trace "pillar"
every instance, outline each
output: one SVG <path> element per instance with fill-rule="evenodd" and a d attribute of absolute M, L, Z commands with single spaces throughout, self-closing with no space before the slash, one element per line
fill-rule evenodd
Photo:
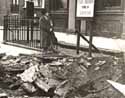
<path fill-rule="evenodd" d="M 125 13 L 124 15 L 125 9 L 125 0 L 121 0 L 121 6 L 123 7 L 121 7 L 123 11 L 123 17 L 121 21 L 122 25 L 122 34 L 121 36 L 124 40 L 125 38 Z M 125 53 L 123 53 L 123 57 L 122 61 L 123 59 L 122 70 L 122 81 L 124 85 L 125 83 Z M 125 97 L 121 97 L 119 98 L 123 98 Z"/>
<path fill-rule="evenodd" d="M 1 14 L 6 15 L 8 10 L 8 1 L 7 0 L 3 0 L 1 3 L 0 1 L 1 5 L 0 3 L 1 7 L 1 12 L 2 10 Z"/>
<path fill-rule="evenodd" d="M 125 0 L 121 0 L 121 7 L 123 11 L 123 16 L 121 21 L 122 25 L 122 34 L 121 36 L 124 40 L 125 38 L 125 13 L 124 15 L 125 7 Z M 123 63 L 122 68 L 122 79 L 124 80 L 122 80 L 124 84 L 125 82 L 125 65 Z M 125 61 L 125 54 L 124 52 L 123 61 L 124 63 Z"/>
<path fill-rule="evenodd" d="M 125 0 L 121 0 L 121 6 L 123 14 L 122 21 L 121 19 L 122 27 L 122 33 L 121 38 L 125 39 L 125 13 L 124 15 L 125 9 Z"/>
<path fill-rule="evenodd" d="M 68 23 L 68 30 L 75 31 L 75 12 L 76 6 L 75 8 L 76 3 L 75 5 L 76 1 L 75 3 L 76 0 L 69 0 L 69 10 Z"/>
<path fill-rule="evenodd" d="M 19 14 L 22 15 L 23 15 L 23 9 L 25 1 L 23 0 L 19 0 Z"/>

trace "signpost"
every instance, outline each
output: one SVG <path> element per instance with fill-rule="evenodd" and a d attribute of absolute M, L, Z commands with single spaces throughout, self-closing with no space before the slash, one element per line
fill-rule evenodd
<path fill-rule="evenodd" d="M 87 19 L 91 19 L 92 20 L 94 16 L 94 8 L 95 0 L 77 0 L 76 9 L 76 17 L 79 21 L 79 27 L 82 19 L 83 21 L 83 18 L 86 22 Z M 89 55 L 91 58 L 92 50 L 92 26 L 91 29 L 89 36 Z M 78 36 L 77 43 L 77 53 L 79 53 L 79 48 L 80 40 L 79 42 L 80 38 Z"/>
<path fill-rule="evenodd" d="M 90 18 L 94 17 L 94 0 L 77 0 L 77 6 L 76 13 L 76 17 L 81 17 L 82 18 L 87 17 L 85 18 L 92 17 Z"/>

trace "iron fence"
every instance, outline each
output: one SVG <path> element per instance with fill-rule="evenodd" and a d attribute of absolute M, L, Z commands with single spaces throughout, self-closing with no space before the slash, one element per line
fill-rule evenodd
<path fill-rule="evenodd" d="M 4 41 L 5 43 L 10 42 L 11 44 L 15 44 L 15 43 L 20 45 L 24 45 L 32 48 L 39 48 L 39 50 L 41 46 L 40 45 L 40 36 L 39 21 L 38 23 L 39 19 L 37 18 L 33 19 L 29 19 L 23 18 L 19 16 L 15 16 L 17 15 L 13 16 L 4 16 Z"/>

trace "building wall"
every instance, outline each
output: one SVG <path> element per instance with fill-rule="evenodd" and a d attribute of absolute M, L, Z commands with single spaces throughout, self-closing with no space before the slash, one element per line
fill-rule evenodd
<path fill-rule="evenodd" d="M 108 3 L 109 0 L 94 0 L 96 1 L 95 6 L 95 17 L 93 18 L 94 22 L 93 29 L 93 34 L 97 36 L 114 37 L 120 37 L 124 35 L 123 33 L 125 32 L 125 26 L 124 28 L 125 22 L 124 14 L 125 6 L 125 0 L 121 0 L 120 5 L 118 6 L 112 7 L 111 4 Z M 68 8 L 67 9 L 55 10 L 55 7 L 53 11 L 52 8 L 50 0 L 45 0 L 46 4 L 46 6 L 45 8 L 51 13 L 55 26 L 55 30 L 58 31 L 67 31 L 67 29 L 73 29 L 73 31 L 77 28 L 75 27 L 80 28 L 77 26 L 80 26 L 84 32 L 83 33 L 89 34 L 91 26 L 91 22 L 87 21 L 86 22 L 82 22 L 82 25 L 78 25 L 78 24 L 75 17 L 75 11 L 71 11 L 73 7 L 73 5 L 75 9 L 76 4 L 73 4 L 76 2 L 71 2 L 68 4 Z M 3 23 L 3 16 L 8 15 L 6 14 L 11 14 L 10 9 L 11 0 L 0 0 L 0 22 L 1 26 Z M 27 15 L 26 14 L 26 12 L 24 8 L 23 9 L 24 4 L 24 0 L 20 0 L 19 14 L 23 16 Z M 41 15 L 41 8 L 35 8 L 35 13 L 37 13 L 40 18 Z M 117 1 L 119 0 L 115 0 L 113 1 Z M 117 4 L 118 3 L 114 4 L 117 5 Z M 70 0 L 72 1 L 74 0 Z M 70 7 L 71 5 L 72 7 Z M 69 21 L 70 20 L 72 21 Z"/>
<path fill-rule="evenodd" d="M 95 15 L 93 19 L 94 20 L 93 23 L 94 21 L 93 30 L 93 35 L 106 37 L 110 37 L 121 38 L 123 33 L 124 33 L 123 28 L 123 19 L 124 11 L 123 11 L 125 7 L 124 5 L 123 8 L 122 9 L 122 0 L 119 2 L 119 6 L 110 6 L 108 5 L 110 4 L 105 4 L 109 2 L 104 2 L 104 0 L 96 0 L 95 9 Z M 87 26 L 91 24 L 91 23 L 90 21 L 87 25 L 86 23 L 87 27 L 87 35 L 90 31 L 89 30 L 89 26 Z M 116 5 L 118 3 L 114 4 Z M 118 0 L 114 0 L 116 1 Z"/>
<path fill-rule="evenodd" d="M 10 10 L 10 4 L 11 0 L 0 0 L 0 25 L 3 25 L 3 17 L 8 14 L 9 14 Z"/>
<path fill-rule="evenodd" d="M 57 31 L 66 32 L 66 31 L 68 27 L 68 13 L 69 15 L 68 10 L 68 1 L 70 0 L 48 0 L 49 2 L 48 1 L 49 5 L 49 10 L 54 23 L 54 29 Z"/>
<path fill-rule="evenodd" d="M 120 38 L 122 34 L 122 30 L 123 22 L 122 24 L 123 13 L 121 11 L 117 12 L 117 11 L 112 12 L 108 12 L 104 11 L 105 12 L 98 12 L 95 17 L 94 22 L 95 26 L 94 24 L 94 29 L 93 31 L 94 35 L 99 36 L 111 37 L 115 37 Z"/>
<path fill-rule="evenodd" d="M 70 23 L 72 21 L 69 21 L 69 28 L 68 29 L 72 28 L 72 29 L 77 29 L 80 27 L 81 33 L 85 33 L 85 34 L 89 35 L 90 31 L 91 32 L 94 34 L 92 35 L 107 37 L 113 37 L 120 38 L 124 35 L 125 37 L 124 31 L 125 33 L 125 26 L 124 28 L 125 22 L 124 14 L 125 6 L 125 0 L 95 0 L 95 14 L 93 18 L 89 20 L 90 19 L 85 20 L 85 18 L 83 19 L 81 19 L 81 24 L 79 25 L 77 20 L 76 19 L 74 23 L 71 24 Z M 69 15 L 71 13 L 73 14 L 69 17 L 67 18 L 71 19 L 75 19 L 77 18 L 73 15 L 75 15 L 75 11 L 69 11 Z M 74 5 L 74 7 L 75 7 L 74 3 L 70 2 L 71 4 L 68 5 Z M 75 28 L 74 28 L 74 24 L 73 26 L 71 25 L 75 23 Z M 92 31 L 91 30 L 92 28 Z"/>

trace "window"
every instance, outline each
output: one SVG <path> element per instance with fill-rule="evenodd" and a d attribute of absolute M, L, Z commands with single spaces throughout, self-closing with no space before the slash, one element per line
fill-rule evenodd
<path fill-rule="evenodd" d="M 36 7 L 40 7 L 44 8 L 45 2 L 45 0 L 32 0 L 34 3 L 35 8 Z"/>
<path fill-rule="evenodd" d="M 95 0 L 95 9 L 96 11 L 107 10 L 107 11 L 110 10 L 117 10 L 121 9 L 121 0 Z"/>
<path fill-rule="evenodd" d="M 34 3 L 34 7 L 46 8 L 45 7 L 45 0 L 25 0 L 24 8 L 26 8 L 26 2 L 29 1 L 33 2 Z"/>
<path fill-rule="evenodd" d="M 11 12 L 14 13 L 18 13 L 19 11 L 19 0 L 12 0 L 11 5 Z"/>
<path fill-rule="evenodd" d="M 104 2 L 104 6 L 107 7 L 117 7 L 121 5 L 121 0 L 105 0 Z"/>
<path fill-rule="evenodd" d="M 68 0 L 50 0 L 50 10 L 55 10 L 68 9 Z"/>
<path fill-rule="evenodd" d="M 19 5 L 19 0 L 12 0 L 12 4 L 15 5 Z"/>

